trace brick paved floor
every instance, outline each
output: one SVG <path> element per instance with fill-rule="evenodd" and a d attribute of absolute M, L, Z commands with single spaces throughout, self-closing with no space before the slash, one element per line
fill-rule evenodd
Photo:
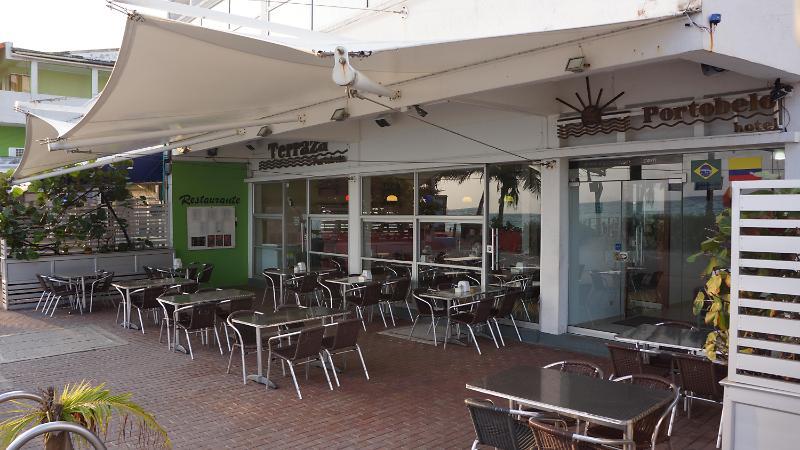
<path fill-rule="evenodd" d="M 464 389 L 466 381 L 519 364 L 541 365 L 566 358 L 577 358 L 595 361 L 606 367 L 605 362 L 594 357 L 541 346 L 511 342 L 507 348 L 495 349 L 489 341 L 482 341 L 483 357 L 473 349 L 448 346 L 447 350 L 376 334 L 383 328 L 374 323 L 361 339 L 371 379 L 365 380 L 356 360 L 351 358 L 347 369 L 340 377 L 342 387 L 331 392 L 320 370 L 313 369 L 309 380 L 300 379 L 304 400 L 297 399 L 290 378 L 278 377 L 279 389 L 267 391 L 256 383 L 242 384 L 239 364 L 235 362 L 232 373 L 225 374 L 227 359 L 214 348 L 204 348 L 196 341 L 194 362 L 187 356 L 167 351 L 165 344 L 159 344 L 157 327 L 146 324 L 146 335 L 114 326 L 114 313 L 107 311 L 81 316 L 67 315 L 65 311 L 58 311 L 55 318 L 42 318 L 37 312 L 0 312 L 0 335 L 20 332 L 95 324 L 127 340 L 128 344 L 116 347 L 0 365 L 0 390 L 39 388 L 87 379 L 93 382 L 105 382 L 112 390 L 133 392 L 135 400 L 154 414 L 167 429 L 176 449 L 375 448 L 470 448 L 474 433 L 462 399 L 476 395 Z M 672 449 L 713 449 L 719 417 L 719 407 L 697 402 L 691 420 L 680 414 L 673 434 Z M 248 356 L 249 368 L 254 368 L 254 356 Z M 125 448 L 112 442 L 109 448 Z"/>

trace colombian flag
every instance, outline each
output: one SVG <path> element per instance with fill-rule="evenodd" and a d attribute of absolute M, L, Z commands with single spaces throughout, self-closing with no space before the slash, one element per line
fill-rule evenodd
<path fill-rule="evenodd" d="M 743 157 L 741 158 L 730 158 L 728 162 L 729 181 L 740 181 L 759 180 L 762 178 L 755 174 L 762 171 L 762 157 Z"/>

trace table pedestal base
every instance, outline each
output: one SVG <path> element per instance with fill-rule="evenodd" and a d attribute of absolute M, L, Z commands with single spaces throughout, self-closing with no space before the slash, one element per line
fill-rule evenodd
<path fill-rule="evenodd" d="M 277 389 L 277 385 L 266 377 L 262 375 L 253 374 L 247 376 L 247 380 L 256 382 L 257 383 L 265 385 L 272 389 Z"/>

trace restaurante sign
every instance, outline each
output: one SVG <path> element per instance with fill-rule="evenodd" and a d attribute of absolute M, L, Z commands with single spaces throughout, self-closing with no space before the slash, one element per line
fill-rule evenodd
<path fill-rule="evenodd" d="M 269 170 L 277 168 L 320 165 L 333 163 L 346 162 L 348 149 L 346 145 L 341 149 L 335 150 L 330 150 L 328 142 L 308 141 L 302 141 L 287 144 L 269 143 L 267 148 L 269 159 L 258 162 L 258 170 Z"/>

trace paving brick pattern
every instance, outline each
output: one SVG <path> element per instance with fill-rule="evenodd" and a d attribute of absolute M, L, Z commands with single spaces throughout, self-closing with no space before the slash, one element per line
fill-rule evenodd
<path fill-rule="evenodd" d="M 353 354 L 340 378 L 342 387 L 330 392 L 320 369 L 312 368 L 308 381 L 298 372 L 304 399 L 297 399 L 290 378 L 276 377 L 280 389 L 265 391 L 264 386 L 253 383 L 242 384 L 240 366 L 235 357 L 232 374 L 225 374 L 227 355 L 221 356 L 215 347 L 202 347 L 198 339 L 194 341 L 195 361 L 185 355 L 167 351 L 166 344 L 158 344 L 158 326 L 145 323 L 146 335 L 114 326 L 114 312 L 104 311 L 78 317 L 59 310 L 51 320 L 33 312 L 0 312 L 0 335 L 65 327 L 98 326 L 123 338 L 127 345 L 0 365 L 2 389 L 36 389 L 85 379 L 105 383 L 114 390 L 133 392 L 135 401 L 153 413 L 168 431 L 176 449 L 371 448 L 469 448 L 475 435 L 462 399 L 478 395 L 465 389 L 467 381 L 516 365 L 541 365 L 568 358 L 586 359 L 608 367 L 603 359 L 546 347 L 508 341 L 509 346 L 498 350 L 488 341 L 482 339 L 482 357 L 471 347 L 448 346 L 448 350 L 376 334 L 384 328 L 375 322 L 361 340 L 371 379 L 367 382 Z M 681 412 L 676 423 L 671 444 L 673 449 L 713 449 L 720 407 L 697 402 L 690 420 Z M 113 441 L 111 432 L 109 448 L 128 448 Z M 254 355 L 248 355 L 249 369 L 254 369 Z"/>

